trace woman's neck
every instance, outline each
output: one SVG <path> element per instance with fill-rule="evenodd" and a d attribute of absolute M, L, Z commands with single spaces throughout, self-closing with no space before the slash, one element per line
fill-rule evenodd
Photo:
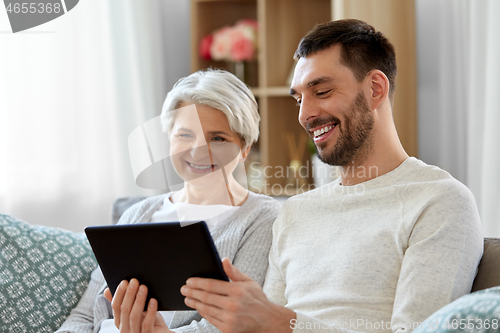
<path fill-rule="evenodd" d="M 174 203 L 180 202 L 192 204 L 205 205 L 217 205 L 240 206 L 245 202 L 249 194 L 248 190 L 243 187 L 232 177 L 228 177 L 228 183 L 224 182 L 217 182 L 216 186 L 203 188 L 195 186 L 189 182 L 185 182 L 184 188 L 176 192 L 172 197 Z"/>

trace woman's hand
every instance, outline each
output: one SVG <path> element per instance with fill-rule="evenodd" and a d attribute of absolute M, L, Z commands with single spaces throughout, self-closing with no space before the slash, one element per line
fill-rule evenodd
<path fill-rule="evenodd" d="M 112 304 L 113 313 L 116 327 L 123 333 L 162 333 L 171 332 L 162 317 L 157 311 L 157 302 L 154 298 L 150 300 L 146 312 L 144 310 L 148 292 L 146 285 L 139 285 L 138 279 L 132 279 L 130 283 L 124 280 L 120 283 L 113 298 L 109 289 L 104 290 L 104 295 Z"/>

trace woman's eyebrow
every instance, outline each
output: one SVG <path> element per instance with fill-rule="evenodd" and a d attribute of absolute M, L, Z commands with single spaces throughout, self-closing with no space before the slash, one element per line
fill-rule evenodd
<path fill-rule="evenodd" d="M 209 131 L 208 133 L 212 135 L 216 135 L 221 134 L 228 135 L 228 133 L 223 131 Z"/>
<path fill-rule="evenodd" d="M 179 127 L 181 128 L 176 128 L 175 131 L 186 131 L 193 132 L 191 129 L 183 127 Z"/>

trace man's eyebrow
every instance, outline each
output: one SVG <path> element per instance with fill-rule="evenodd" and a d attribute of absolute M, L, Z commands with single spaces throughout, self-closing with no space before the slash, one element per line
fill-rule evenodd
<path fill-rule="evenodd" d="M 318 78 L 317 78 L 309 82 L 307 85 L 308 88 L 324 83 L 329 83 L 335 80 L 334 79 L 334 78 L 327 76 L 323 76 Z"/>
<path fill-rule="evenodd" d="M 327 76 L 323 76 L 318 78 L 317 78 L 307 83 L 307 87 L 310 88 L 317 85 L 325 83 L 329 83 L 336 80 L 332 77 Z M 295 89 L 291 88 L 289 92 L 290 95 L 293 96 L 297 93 Z"/>

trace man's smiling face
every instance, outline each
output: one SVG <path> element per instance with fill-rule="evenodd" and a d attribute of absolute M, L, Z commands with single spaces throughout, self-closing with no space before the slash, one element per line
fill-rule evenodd
<path fill-rule="evenodd" d="M 348 166 L 352 161 L 361 162 L 370 151 L 373 143 L 373 130 L 374 122 L 372 113 L 367 104 L 362 88 L 363 83 L 357 81 L 351 69 L 342 64 L 340 60 L 341 45 L 335 45 L 329 48 L 299 59 L 295 71 L 290 91 L 300 107 L 299 118 L 300 123 L 311 137 L 317 147 L 320 159 L 324 162 L 333 165 Z"/>

